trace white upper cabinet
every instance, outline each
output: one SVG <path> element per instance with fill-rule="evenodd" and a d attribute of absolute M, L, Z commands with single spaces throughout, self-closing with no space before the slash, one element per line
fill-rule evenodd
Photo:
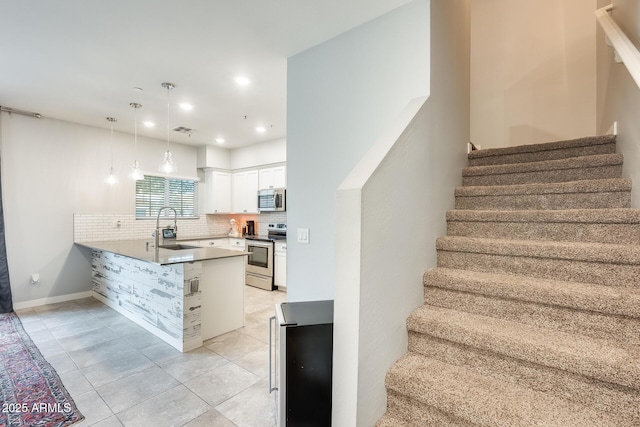
<path fill-rule="evenodd" d="M 258 170 L 260 174 L 259 181 L 260 189 L 281 188 L 286 188 L 286 166 L 279 166 L 277 167 L 267 168 Z"/>
<path fill-rule="evenodd" d="M 232 186 L 233 190 L 232 205 L 232 209 L 234 213 L 258 213 L 257 196 L 259 175 L 257 170 L 251 170 L 253 171 L 238 172 L 233 174 L 233 182 Z"/>
<path fill-rule="evenodd" d="M 206 191 L 205 200 L 205 213 L 213 214 L 216 213 L 231 213 L 231 174 L 227 172 L 215 171 L 206 171 L 205 176 Z"/>
<path fill-rule="evenodd" d="M 258 214 L 257 192 L 262 189 L 281 188 L 286 188 L 286 165 L 276 167 L 248 170 L 233 173 L 216 170 L 205 170 L 205 202 L 204 206 L 206 214 L 218 214 L 241 213 Z"/>

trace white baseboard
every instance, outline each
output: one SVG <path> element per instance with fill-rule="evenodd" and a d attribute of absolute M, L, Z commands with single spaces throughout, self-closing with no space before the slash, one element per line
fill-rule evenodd
<path fill-rule="evenodd" d="M 86 291 L 77 293 L 64 295 L 60 296 L 43 298 L 39 299 L 22 302 L 15 303 L 13 304 L 14 310 L 18 310 L 30 308 L 49 304 L 62 302 L 86 298 L 93 296 L 93 291 Z"/>

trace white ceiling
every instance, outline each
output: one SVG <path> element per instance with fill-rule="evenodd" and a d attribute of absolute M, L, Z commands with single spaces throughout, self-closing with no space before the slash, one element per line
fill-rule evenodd
<path fill-rule="evenodd" d="M 230 148 L 286 137 L 286 58 L 322 42 L 409 2 L 410 0 L 133 0 L 0 0 L 0 106 L 38 112 L 44 116 L 89 125 L 108 128 L 107 116 L 117 117 L 116 130 L 133 133 L 134 114 L 129 102 L 137 102 L 143 105 L 138 112 L 138 121 L 151 120 L 157 124 L 155 128 L 138 127 L 139 134 L 166 140 L 167 122 L 167 91 L 160 86 L 162 82 L 173 82 L 176 87 L 170 92 L 171 112 L 170 127 L 184 126 L 196 130 L 190 136 L 171 131 L 171 141 L 200 145 L 213 144 L 216 137 L 226 138 L 225 147 Z M 238 87 L 232 78 L 242 74 L 253 81 L 246 87 Z M 177 107 L 180 102 L 190 102 L 195 108 L 187 113 Z M 254 130 L 257 125 L 267 126 L 267 132 L 259 134 Z"/>

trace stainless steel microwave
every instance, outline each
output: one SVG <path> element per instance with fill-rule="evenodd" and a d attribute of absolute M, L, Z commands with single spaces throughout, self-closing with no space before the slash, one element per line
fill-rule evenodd
<path fill-rule="evenodd" d="M 258 211 L 261 212 L 286 211 L 286 189 L 282 188 L 275 188 L 273 189 L 266 189 L 258 191 Z"/>

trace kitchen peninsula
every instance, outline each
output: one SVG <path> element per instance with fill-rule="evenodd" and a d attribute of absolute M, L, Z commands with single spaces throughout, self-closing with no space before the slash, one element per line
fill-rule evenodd
<path fill-rule="evenodd" d="M 175 245 L 173 249 L 161 248 L 156 249 L 145 240 L 127 240 L 123 241 L 104 241 L 75 243 L 92 250 L 92 277 L 94 297 L 181 351 L 188 351 L 202 346 L 203 341 L 241 327 L 244 323 L 245 256 L 247 252 L 222 249 Z"/>

